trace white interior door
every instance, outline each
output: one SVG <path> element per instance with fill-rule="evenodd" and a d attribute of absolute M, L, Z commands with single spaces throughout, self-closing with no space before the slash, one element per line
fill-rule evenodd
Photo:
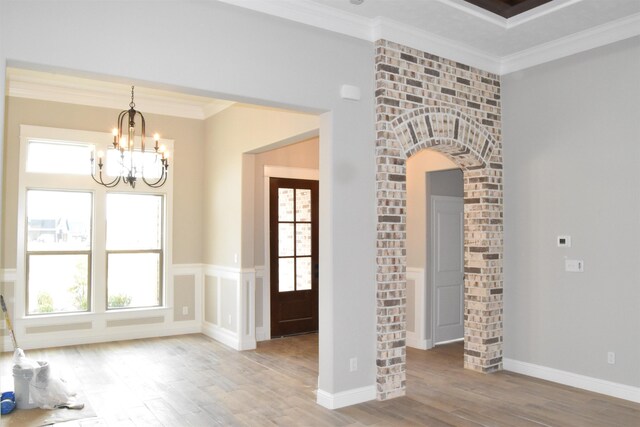
<path fill-rule="evenodd" d="M 433 319 L 434 331 L 433 335 L 435 344 L 463 338 L 464 334 L 463 316 L 464 308 L 464 294 L 463 217 L 463 199 L 459 197 L 431 196 L 431 202 L 432 210 L 431 215 L 432 237 L 431 266 L 433 290 Z"/>

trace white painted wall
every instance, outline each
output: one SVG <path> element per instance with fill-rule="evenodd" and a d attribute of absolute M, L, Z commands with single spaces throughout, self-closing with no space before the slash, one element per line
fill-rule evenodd
<path fill-rule="evenodd" d="M 640 245 L 640 194 L 637 171 L 640 152 L 640 36 L 508 75 L 502 78 L 505 182 L 504 345 L 505 358 L 628 386 L 640 387 Z M 564 270 L 565 258 L 584 260 L 584 273 L 569 273 Z M 571 235 L 572 248 L 557 248 L 557 235 Z M 609 351 L 616 352 L 616 365 L 606 363 Z M 640 402 L 640 389 L 631 392 Z"/>
<path fill-rule="evenodd" d="M 375 385 L 375 248 L 374 183 L 373 47 L 370 43 L 262 15 L 215 2 L 152 2 L 2 1 L 0 68 L 5 64 L 112 79 L 134 84 L 143 83 L 193 93 L 301 109 L 322 114 L 320 134 L 321 225 L 320 260 L 320 356 L 319 389 L 330 394 Z M 359 85 L 363 96 L 360 102 L 340 100 L 339 88 L 344 83 Z M 358 371 L 349 373 L 349 357 L 358 357 Z M 4 98 L 4 86 L 0 94 Z"/>

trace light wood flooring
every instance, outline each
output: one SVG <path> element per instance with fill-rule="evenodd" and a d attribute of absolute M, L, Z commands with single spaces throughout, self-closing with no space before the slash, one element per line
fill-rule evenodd
<path fill-rule="evenodd" d="M 315 404 L 315 390 L 317 382 L 317 334 L 261 342 L 255 351 L 236 352 L 202 335 L 185 335 L 173 337 L 27 351 L 29 357 L 46 361 L 75 384 L 97 414 L 96 419 L 74 422 L 74 426 L 407 426 L 593 426 L 640 427 L 640 404 L 633 403 L 507 372 L 484 375 L 462 369 L 462 346 L 459 342 L 427 351 L 408 349 L 407 396 L 383 402 L 374 401 L 332 411 Z M 1 355 L 2 390 L 7 389 L 6 379 L 11 377 L 10 353 Z"/>

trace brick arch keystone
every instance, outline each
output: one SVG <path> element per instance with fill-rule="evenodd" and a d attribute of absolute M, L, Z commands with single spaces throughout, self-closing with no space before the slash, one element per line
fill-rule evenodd
<path fill-rule="evenodd" d="M 379 122 L 377 154 L 377 266 L 376 278 L 377 302 L 377 378 L 378 400 L 384 400 L 405 394 L 406 370 L 406 159 L 422 150 L 429 148 L 445 154 L 463 170 L 464 186 L 464 368 L 486 373 L 502 369 L 502 290 L 503 226 L 502 181 L 502 158 L 498 144 L 486 128 L 475 120 L 454 108 L 429 106 L 412 109 L 386 122 Z"/>

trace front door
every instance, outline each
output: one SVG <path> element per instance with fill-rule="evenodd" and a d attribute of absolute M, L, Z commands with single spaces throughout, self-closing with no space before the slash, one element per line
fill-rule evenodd
<path fill-rule="evenodd" d="M 462 197 L 431 196 L 432 212 L 431 216 L 432 226 L 432 273 L 434 312 L 434 344 L 463 338 L 464 334 L 463 314 L 464 304 L 464 279 L 463 230 L 464 224 L 463 201 Z"/>
<path fill-rule="evenodd" d="M 270 178 L 270 261 L 271 305 L 271 337 L 277 337 L 318 331 L 318 181 L 277 178 Z"/>

